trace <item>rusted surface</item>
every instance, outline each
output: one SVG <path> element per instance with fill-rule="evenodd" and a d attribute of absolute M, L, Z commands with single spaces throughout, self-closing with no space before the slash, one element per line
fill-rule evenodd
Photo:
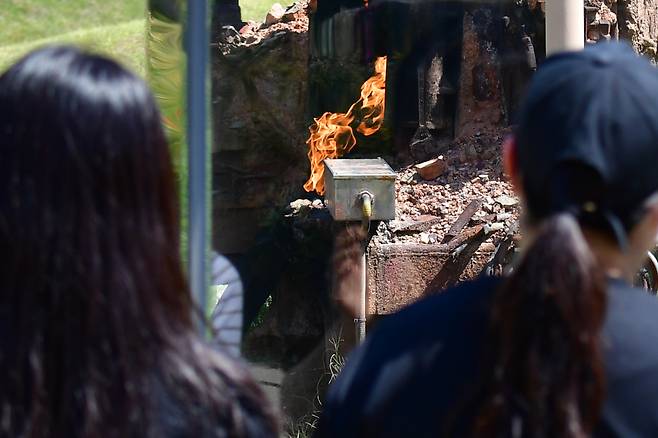
<path fill-rule="evenodd" d="M 370 250 L 368 261 L 368 284 L 369 288 L 368 313 L 371 315 L 392 313 L 422 297 L 434 273 L 439 271 L 444 262 L 449 255 L 444 249 L 439 249 L 434 252 L 427 248 L 421 252 L 415 248 L 405 248 L 405 244 L 389 244 L 385 254 L 379 253 L 380 248 L 375 247 Z"/>
<path fill-rule="evenodd" d="M 436 276 L 432 279 L 427 288 L 426 293 L 430 293 L 442 290 L 455 285 L 459 280 L 461 275 L 481 245 L 487 238 L 487 234 L 482 226 L 477 226 L 472 229 L 468 239 L 463 245 L 463 247 L 458 247 L 445 262 Z"/>
<path fill-rule="evenodd" d="M 393 244 L 371 245 L 368 254 L 368 314 L 379 315 L 392 313 L 430 293 L 438 291 L 447 285 L 452 285 L 458 281 L 462 272 L 481 244 L 487 237 L 484 227 L 476 226 L 467 229 L 447 244 L 426 245 L 414 244 Z"/>

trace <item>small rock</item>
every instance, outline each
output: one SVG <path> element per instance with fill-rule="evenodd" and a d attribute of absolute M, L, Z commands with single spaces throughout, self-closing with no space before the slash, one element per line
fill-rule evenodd
<path fill-rule="evenodd" d="M 303 8 L 300 3 L 296 3 L 286 9 L 285 12 L 281 18 L 281 21 L 285 23 L 300 20 L 305 15 Z"/>
<path fill-rule="evenodd" d="M 310 200 L 304 199 L 298 199 L 294 201 L 292 201 L 289 205 L 289 207 L 292 211 L 295 214 L 300 212 L 310 210 L 312 206 L 312 202 Z"/>
<path fill-rule="evenodd" d="M 506 220 L 511 218 L 513 214 L 509 213 L 500 213 L 496 215 L 496 220 L 500 222 L 506 221 Z"/>
<path fill-rule="evenodd" d="M 279 22 L 282 18 L 286 11 L 279 3 L 272 4 L 272 6 L 266 16 L 265 20 L 265 24 L 269 26 Z"/>
<path fill-rule="evenodd" d="M 488 242 L 484 242 L 480 247 L 480 250 L 481 252 L 490 253 L 495 251 L 496 247 L 493 243 Z"/>
<path fill-rule="evenodd" d="M 239 33 L 242 34 L 253 32 L 256 30 L 257 30 L 257 25 L 253 22 L 247 22 L 244 26 L 239 29 Z"/>
<path fill-rule="evenodd" d="M 481 181 L 485 182 L 489 181 L 489 176 L 486 174 L 481 174 L 477 176 L 479 177 Z"/>
<path fill-rule="evenodd" d="M 440 157 L 417 164 L 415 167 L 419 175 L 425 180 L 433 180 L 437 178 L 443 174 L 447 170 L 448 166 L 442 155 Z"/>
<path fill-rule="evenodd" d="M 420 241 L 424 244 L 429 244 L 430 242 L 430 235 L 427 233 L 421 233 L 420 236 Z"/>
<path fill-rule="evenodd" d="M 517 199 L 507 195 L 502 195 L 495 198 L 495 202 L 496 202 L 505 207 L 511 207 L 517 205 L 519 201 Z"/>
<path fill-rule="evenodd" d="M 504 229 L 504 225 L 505 224 L 498 222 L 487 225 L 485 225 L 484 228 L 485 234 L 488 234 L 496 232 L 501 230 Z"/>

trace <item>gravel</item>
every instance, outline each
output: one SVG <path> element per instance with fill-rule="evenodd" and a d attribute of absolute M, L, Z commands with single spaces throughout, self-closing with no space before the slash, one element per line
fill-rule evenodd
<path fill-rule="evenodd" d="M 475 213 L 468 225 L 485 224 L 493 233 L 492 237 L 482 246 L 481 251 L 492 252 L 495 247 L 493 242 L 518 219 L 520 203 L 503 173 L 501 161 L 501 146 L 506 131 L 489 133 L 480 133 L 454 142 L 443 155 L 448 165 L 447 170 L 439 177 L 430 181 L 423 180 L 418 174 L 413 164 L 399 170 L 396 186 L 396 220 L 379 225 L 375 238 L 378 243 L 412 243 L 433 244 L 440 243 L 451 226 L 471 201 L 478 199 L 483 201 L 482 207 Z M 408 225 L 431 220 L 431 225 L 425 229 Z"/>

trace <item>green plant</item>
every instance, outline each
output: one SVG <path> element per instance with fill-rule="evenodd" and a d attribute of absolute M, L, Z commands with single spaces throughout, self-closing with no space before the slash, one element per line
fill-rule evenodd
<path fill-rule="evenodd" d="M 327 367 L 329 378 L 329 384 L 333 383 L 343 369 L 346 362 L 346 359 L 339 350 L 342 342 L 342 330 L 339 330 L 336 336 L 330 336 L 328 340 L 329 350 L 329 357 Z"/>
<path fill-rule="evenodd" d="M 265 316 L 269 310 L 272 304 L 273 299 L 271 295 L 269 295 L 259 310 L 256 316 L 252 321 L 249 327 L 249 330 L 252 330 L 262 325 L 264 320 Z"/>
<path fill-rule="evenodd" d="M 314 408 L 310 413 L 293 423 L 287 424 L 285 428 L 285 438 L 307 438 L 312 436 L 317 427 L 322 409 L 322 395 L 326 386 L 334 382 L 342 370 L 346 362 L 345 356 L 341 353 L 340 349 L 342 342 L 342 329 L 338 328 L 337 332 L 331 333 L 327 336 L 327 354 L 328 358 L 325 368 L 325 372 L 318 381 L 316 385 L 316 392 L 314 400 Z"/>

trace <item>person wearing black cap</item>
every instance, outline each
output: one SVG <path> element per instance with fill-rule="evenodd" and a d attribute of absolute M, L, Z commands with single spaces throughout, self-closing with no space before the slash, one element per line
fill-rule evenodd
<path fill-rule="evenodd" d="M 537 72 L 531 84 L 514 135 L 504 145 L 504 160 L 507 172 L 525 205 L 524 254 L 509 278 L 482 278 L 427 298 L 384 320 L 353 355 L 327 395 L 316 436 L 367 437 L 481 436 L 492 437 L 658 437 L 658 300 L 643 291 L 628 285 L 658 232 L 658 70 L 623 44 L 611 43 L 550 57 Z"/>

